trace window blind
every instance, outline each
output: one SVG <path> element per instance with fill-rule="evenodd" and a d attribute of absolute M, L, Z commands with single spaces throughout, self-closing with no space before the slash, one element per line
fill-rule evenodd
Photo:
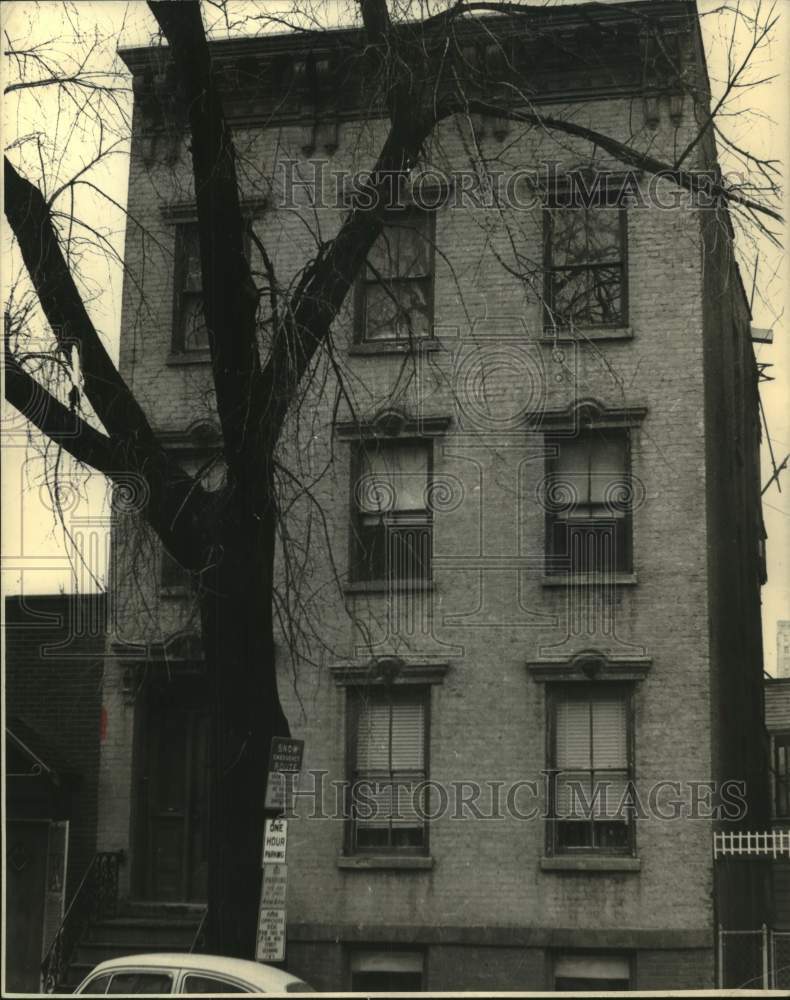
<path fill-rule="evenodd" d="M 359 508 L 363 513 L 378 514 L 389 511 L 424 510 L 426 506 L 426 487 L 428 482 L 429 444 L 421 442 L 411 442 L 397 445 L 377 445 L 365 449 L 360 470 L 361 485 L 357 492 Z"/>
<path fill-rule="evenodd" d="M 561 772 L 557 777 L 555 799 L 556 815 L 560 818 L 573 817 L 584 818 L 583 804 L 592 802 L 596 787 L 606 783 L 600 790 L 600 799 L 596 800 L 593 816 L 615 816 L 628 781 L 627 704 L 624 697 L 603 694 L 578 696 L 569 694 L 558 698 L 555 710 L 555 746 L 554 765 Z"/>
<path fill-rule="evenodd" d="M 380 696 L 375 695 L 364 700 L 359 707 L 355 766 L 357 782 L 365 783 L 357 814 L 357 823 L 368 828 L 401 827 L 418 827 L 423 824 L 419 812 L 420 805 L 412 791 L 425 775 L 425 705 L 421 696 L 391 698 L 385 691 Z"/>

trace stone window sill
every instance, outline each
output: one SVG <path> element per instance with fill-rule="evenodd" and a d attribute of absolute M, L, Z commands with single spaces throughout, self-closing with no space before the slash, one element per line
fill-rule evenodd
<path fill-rule="evenodd" d="M 639 872 L 641 868 L 641 860 L 638 858 L 622 856 L 603 856 L 587 855 L 585 856 L 557 856 L 541 858 L 540 865 L 541 870 L 552 872 L 580 872 L 584 873 L 609 872 Z"/>
<path fill-rule="evenodd" d="M 337 868 L 352 870 L 429 870 L 434 867 L 434 860 L 432 856 L 412 855 L 358 855 L 350 856 L 340 855 L 337 859 Z"/>
<path fill-rule="evenodd" d="M 638 582 L 637 575 L 633 573 L 615 573 L 610 575 L 592 574 L 568 574 L 544 575 L 541 580 L 542 586 L 546 587 L 589 586 L 595 586 L 600 587 L 609 584 L 620 586 L 635 586 Z"/>
<path fill-rule="evenodd" d="M 390 581 L 383 580 L 361 581 L 351 583 L 344 585 L 344 592 L 348 594 L 369 593 L 384 593 L 418 591 L 431 591 L 435 588 L 433 581 L 403 579 Z"/>
<path fill-rule="evenodd" d="M 166 365 L 175 367 L 186 365 L 203 364 L 207 364 L 211 362 L 210 350 L 207 348 L 203 349 L 186 352 L 171 352 L 166 359 Z"/>
<path fill-rule="evenodd" d="M 349 349 L 349 355 L 355 356 L 388 355 L 394 354 L 399 355 L 436 351 L 442 349 L 439 341 L 433 338 L 419 338 L 413 341 L 403 341 L 387 340 L 355 343 Z"/>
<path fill-rule="evenodd" d="M 599 327 L 597 328 L 581 328 L 572 333 L 568 330 L 555 330 L 545 327 L 541 338 L 546 342 L 582 343 L 586 341 L 625 340 L 633 338 L 633 331 L 631 327 Z"/>

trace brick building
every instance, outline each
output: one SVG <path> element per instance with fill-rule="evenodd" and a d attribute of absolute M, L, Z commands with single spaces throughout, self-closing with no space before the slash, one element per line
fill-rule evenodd
<path fill-rule="evenodd" d="M 750 339 L 750 314 L 732 254 L 732 231 L 723 212 L 688 204 L 669 181 L 654 182 L 583 138 L 474 115 L 445 120 L 429 144 L 421 186 L 406 192 L 333 331 L 333 365 L 321 361 L 282 453 L 321 507 L 320 527 L 305 496 L 293 498 L 291 530 L 315 540 L 300 577 L 313 643 L 298 653 L 281 641 L 281 690 L 294 734 L 306 740 L 305 778 L 288 845 L 288 966 L 318 988 L 533 989 L 572 987 L 701 988 L 714 983 L 714 927 L 764 919 L 762 884 L 736 880 L 715 900 L 711 832 L 737 819 L 740 792 L 722 782 L 746 782 L 751 822 L 767 816 L 762 710 L 757 375 Z M 133 900 L 199 902 L 205 898 L 207 701 L 191 583 L 132 521 L 119 515 L 114 538 L 119 619 L 102 687 L 107 724 L 100 765 L 99 847 L 128 852 L 120 891 Z M 340 223 L 336 178 L 369 166 L 387 130 L 382 110 L 369 105 L 358 31 L 214 42 L 212 49 L 239 155 L 243 207 L 285 284 Z M 529 19 L 466 22 L 451 46 L 455 63 L 501 95 L 513 74 L 526 73 L 533 106 L 669 159 L 695 137 L 707 111 L 707 76 L 694 4 L 661 3 L 539 10 Z M 123 51 L 136 84 L 126 261 L 120 365 L 153 423 L 190 469 L 205 468 L 217 445 L 200 289 L 187 137 L 162 48 Z M 644 807 L 568 813 L 572 790 L 590 793 L 603 772 L 614 797 L 634 788 Z M 497 167 L 509 206 L 470 195 L 472 168 L 483 156 Z M 712 169 L 716 152 L 707 132 L 689 155 L 688 167 Z M 370 808 L 343 782 L 378 781 Z M 313 782 L 323 781 L 325 818 L 309 817 Z M 414 808 L 419 785 L 429 809 Z M 263 269 L 252 240 L 252 270 Z"/>

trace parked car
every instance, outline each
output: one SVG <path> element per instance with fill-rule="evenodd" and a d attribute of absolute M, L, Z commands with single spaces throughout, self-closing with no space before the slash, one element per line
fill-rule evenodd
<path fill-rule="evenodd" d="M 241 993 L 298 993 L 315 992 L 311 986 L 284 970 L 252 961 L 209 955 L 186 953 L 153 953 L 126 956 L 101 962 L 74 991 L 78 994 L 111 994 L 128 996 L 138 994 L 209 994 L 214 995 Z"/>

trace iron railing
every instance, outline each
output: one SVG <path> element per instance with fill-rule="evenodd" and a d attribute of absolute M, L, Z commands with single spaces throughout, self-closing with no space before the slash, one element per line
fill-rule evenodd
<path fill-rule="evenodd" d="M 201 919 L 189 949 L 189 953 L 203 953 L 206 943 L 206 929 L 208 913 L 208 907 L 206 907 L 203 912 Z"/>
<path fill-rule="evenodd" d="M 114 915 L 117 910 L 119 866 L 123 857 L 123 851 L 96 853 L 70 903 L 56 934 L 42 963 L 42 981 L 45 992 L 52 993 L 64 982 L 70 961 L 77 945 L 91 922 Z"/>

